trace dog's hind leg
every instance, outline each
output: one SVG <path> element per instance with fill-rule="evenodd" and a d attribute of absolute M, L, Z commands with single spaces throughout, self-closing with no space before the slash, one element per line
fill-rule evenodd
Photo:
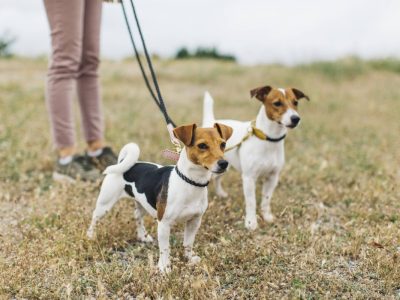
<path fill-rule="evenodd" d="M 110 174 L 105 177 L 101 187 L 100 193 L 97 200 L 95 210 L 93 211 L 92 220 L 89 228 L 87 232 L 88 238 L 93 239 L 94 237 L 96 224 L 100 218 L 104 216 L 114 205 L 119 199 L 123 193 L 123 189 L 124 183 L 121 179 L 121 175 L 117 174 Z"/>
<path fill-rule="evenodd" d="M 262 191 L 262 197 L 261 208 L 263 219 L 267 222 L 272 223 L 274 219 L 274 217 L 271 211 L 270 202 L 271 204 L 271 198 L 274 190 L 278 183 L 279 175 L 279 173 L 274 173 L 263 182 Z"/>
<path fill-rule="evenodd" d="M 197 232 L 200 226 L 201 222 L 201 217 L 196 217 L 186 222 L 184 234 L 184 240 L 183 244 L 185 251 L 185 255 L 188 259 L 189 263 L 194 264 L 198 263 L 201 260 L 199 256 L 193 255 L 193 245 L 195 238 Z"/>
<path fill-rule="evenodd" d="M 142 205 L 138 202 L 136 200 L 135 205 L 135 217 L 137 228 L 137 237 L 139 241 L 144 242 L 151 242 L 154 240 L 153 239 L 147 232 L 144 225 L 143 218 L 146 212 Z"/>
<path fill-rule="evenodd" d="M 224 198 L 226 198 L 228 195 L 226 191 L 223 188 L 221 183 L 222 179 L 222 175 L 218 175 L 214 177 L 214 182 L 217 196 Z"/>

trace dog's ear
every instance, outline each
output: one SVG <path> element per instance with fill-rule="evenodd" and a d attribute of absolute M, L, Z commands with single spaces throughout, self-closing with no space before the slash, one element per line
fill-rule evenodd
<path fill-rule="evenodd" d="M 232 136 L 233 130 L 231 127 L 223 124 L 217 123 L 215 123 L 214 126 L 214 128 L 216 128 L 221 137 L 226 141 Z"/>
<path fill-rule="evenodd" d="M 185 146 L 189 146 L 193 145 L 195 136 L 195 130 L 197 127 L 197 125 L 195 124 L 192 124 L 188 125 L 183 125 L 178 127 L 173 130 L 175 137 L 181 141 Z"/>
<path fill-rule="evenodd" d="M 301 91 L 295 88 L 291 88 L 291 89 L 297 100 L 299 100 L 303 98 L 308 99 L 306 100 L 310 101 L 310 98 Z"/>
<path fill-rule="evenodd" d="M 252 90 L 250 92 L 251 97 L 256 97 L 258 100 L 263 101 L 264 101 L 265 98 L 269 93 L 272 89 L 272 87 L 270 86 L 262 86 L 264 87 L 259 87 Z"/>

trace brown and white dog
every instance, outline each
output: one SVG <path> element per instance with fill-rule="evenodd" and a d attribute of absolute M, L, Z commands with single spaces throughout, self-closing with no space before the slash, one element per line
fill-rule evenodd
<path fill-rule="evenodd" d="M 254 123 L 231 120 L 215 120 L 213 109 L 213 100 L 207 91 L 204 100 L 204 107 L 203 126 L 208 126 L 216 122 L 227 125 L 233 128 L 233 134 L 227 144 L 227 149 L 234 147 L 230 150 L 226 150 L 225 158 L 236 170 L 241 171 L 246 208 L 245 227 L 252 230 L 257 229 L 256 204 L 256 183 L 259 177 L 263 180 L 261 208 L 262 214 L 265 221 L 269 222 L 273 221 L 270 204 L 273 192 L 278 182 L 280 172 L 284 164 L 284 141 L 288 128 L 294 128 L 300 123 L 300 117 L 298 113 L 298 101 L 303 98 L 310 99 L 303 92 L 294 88 L 279 89 L 265 86 L 251 90 L 250 94 L 262 103 L 261 107 Z M 221 186 L 221 176 L 215 176 L 216 194 L 222 197 L 228 196 Z"/>
<path fill-rule="evenodd" d="M 170 229 L 177 222 L 185 222 L 184 240 L 185 254 L 191 264 L 201 261 L 199 257 L 193 254 L 192 248 L 196 234 L 200 226 L 202 217 L 208 205 L 207 186 L 212 174 L 220 174 L 226 171 L 228 163 L 223 157 L 226 142 L 232 134 L 232 127 L 216 123 L 212 128 L 198 128 L 193 124 L 174 128 L 174 134 L 185 146 L 181 153 L 176 166 L 163 166 L 152 163 L 138 161 L 140 151 L 138 146 L 133 143 L 128 144 L 123 147 L 118 158 L 118 164 L 108 167 L 104 172 L 106 176 L 102 184 L 90 226 L 87 233 L 89 238 L 93 238 L 97 221 L 108 212 L 121 197 L 130 197 L 134 199 L 136 204 L 135 215 L 137 226 L 137 236 L 140 241 L 149 242 L 153 240 L 147 233 L 143 223 L 143 217 L 146 211 L 158 221 L 158 239 L 160 255 L 158 265 L 159 269 L 163 272 L 170 271 L 169 246 Z"/>

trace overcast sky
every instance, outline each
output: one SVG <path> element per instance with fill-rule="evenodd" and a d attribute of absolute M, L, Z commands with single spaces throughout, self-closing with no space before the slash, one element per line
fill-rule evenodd
<path fill-rule="evenodd" d="M 220 51 L 233 54 L 239 58 L 240 62 L 248 64 L 273 62 L 291 64 L 306 62 L 314 60 L 330 60 L 349 55 L 357 55 L 364 58 L 372 58 L 392 56 L 400 57 L 400 0 L 300 0 L 195 0 L 135 0 L 136 5 L 142 24 L 148 46 L 152 52 L 164 56 L 172 56 L 179 47 L 216 46 Z M 6 31 L 18 38 L 12 50 L 19 54 L 32 56 L 49 53 L 49 31 L 42 0 L 0 0 L 0 35 Z M 102 44 L 102 56 L 118 59 L 131 54 L 131 48 L 119 5 L 105 3 L 103 13 Z"/>

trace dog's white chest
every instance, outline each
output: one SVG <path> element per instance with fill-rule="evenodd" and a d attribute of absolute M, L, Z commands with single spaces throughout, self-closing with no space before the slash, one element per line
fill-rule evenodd
<path fill-rule="evenodd" d="M 182 222 L 192 219 L 193 217 L 202 215 L 206 210 L 208 205 L 207 192 L 207 187 L 194 187 L 185 182 L 174 173 L 171 176 L 170 185 L 168 194 L 167 207 L 164 217 L 165 218 L 177 221 Z"/>
<path fill-rule="evenodd" d="M 196 200 L 198 201 L 189 201 L 183 205 L 182 209 L 179 215 L 177 218 L 178 221 L 186 221 L 192 219 L 193 217 L 203 215 L 208 205 L 206 198 L 200 198 Z"/>
<path fill-rule="evenodd" d="M 171 199 L 169 207 L 167 208 L 168 212 L 165 218 L 172 219 L 177 222 L 184 222 L 194 218 L 194 217 L 203 215 L 207 208 L 208 204 L 207 197 L 198 197 L 190 199 L 189 198 L 183 199 L 178 198 L 173 200 Z"/>
<path fill-rule="evenodd" d="M 284 164 L 284 149 L 283 144 L 274 144 L 259 140 L 255 137 L 247 143 L 243 144 L 243 148 L 241 154 L 241 164 L 243 169 L 246 169 L 252 173 L 257 176 L 267 176 L 272 173 L 279 172 L 282 168 Z"/>

